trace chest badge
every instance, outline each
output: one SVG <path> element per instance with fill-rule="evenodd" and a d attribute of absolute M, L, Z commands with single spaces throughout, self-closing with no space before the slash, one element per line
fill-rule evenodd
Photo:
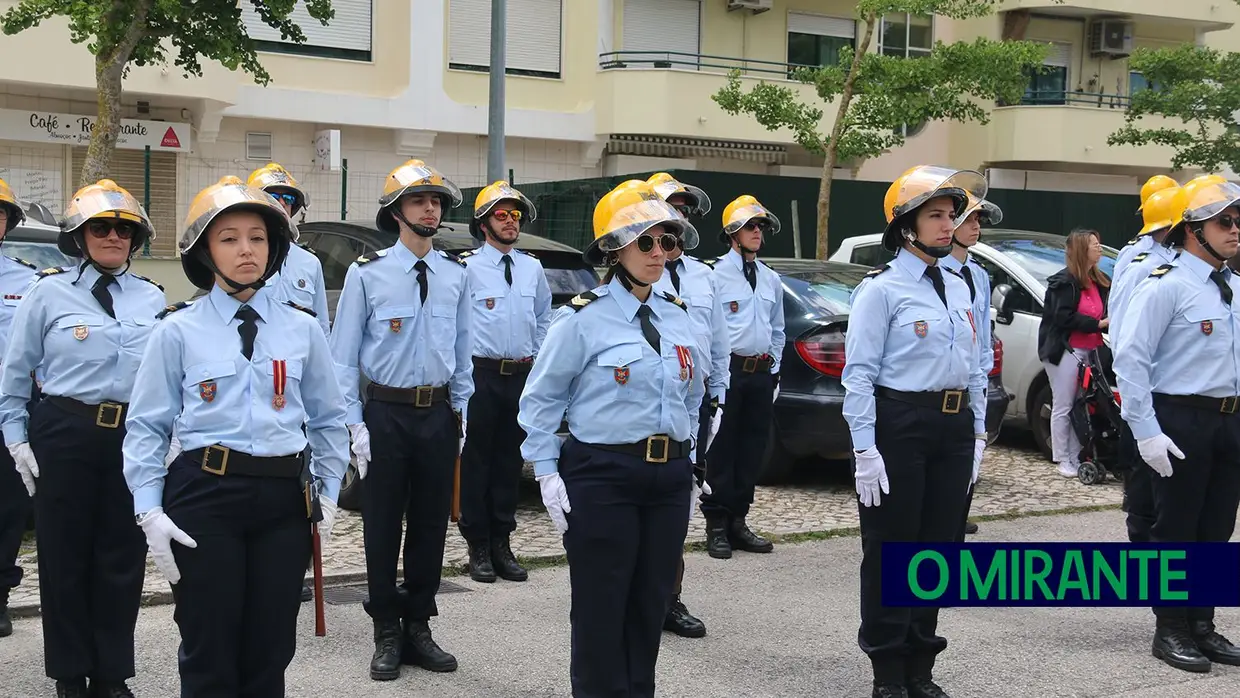
<path fill-rule="evenodd" d="M 630 374 L 630 369 L 627 367 L 618 367 L 614 369 L 614 379 L 617 384 L 624 385 L 628 382 Z"/>
<path fill-rule="evenodd" d="M 199 394 L 201 399 L 205 402 L 210 403 L 215 399 L 217 392 L 217 383 L 213 380 L 208 380 L 199 383 Z"/>
<path fill-rule="evenodd" d="M 493 309 L 495 305 L 495 298 L 486 298 L 485 301 L 486 308 L 489 310 Z"/>
<path fill-rule="evenodd" d="M 915 321 L 914 326 L 914 333 L 920 338 L 925 338 L 928 333 L 928 323 L 925 321 Z"/>
<path fill-rule="evenodd" d="M 305 288 L 307 284 L 305 279 L 298 279 L 297 284 L 298 287 L 303 289 Z"/>
<path fill-rule="evenodd" d="M 1213 324 L 1211 320 L 1203 320 L 1200 324 L 1201 330 L 1203 334 L 1208 336 L 1212 334 L 1213 328 Z"/>
<path fill-rule="evenodd" d="M 739 308 L 739 305 L 737 301 L 731 301 L 729 305 L 730 312 L 737 313 Z"/>
<path fill-rule="evenodd" d="M 389 328 L 391 332 L 396 333 L 400 333 L 402 328 L 402 318 L 394 318 L 389 320 Z"/>
<path fill-rule="evenodd" d="M 694 368 L 692 350 L 688 347 L 676 345 L 675 347 L 680 366 L 680 380 L 685 381 L 693 377 L 694 373 Z"/>
<path fill-rule="evenodd" d="M 285 360 L 273 360 L 273 399 L 272 404 L 274 409 L 281 410 L 286 406 L 285 392 L 287 375 L 287 365 Z"/>
<path fill-rule="evenodd" d="M 89 334 L 89 328 L 84 325 L 80 325 L 73 328 L 73 335 L 76 340 L 81 341 L 85 340 Z"/>

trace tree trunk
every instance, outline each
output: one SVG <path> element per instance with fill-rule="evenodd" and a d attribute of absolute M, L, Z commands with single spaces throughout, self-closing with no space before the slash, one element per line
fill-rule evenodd
<path fill-rule="evenodd" d="M 862 58 L 869 49 L 879 15 L 871 14 L 864 17 L 865 31 L 862 40 L 856 47 L 852 63 L 841 92 L 840 102 L 826 150 L 820 184 L 817 212 L 817 244 L 816 255 L 818 259 L 824 260 L 828 258 L 829 244 L 828 221 L 834 170 L 838 159 L 838 142 L 843 132 L 847 114 L 853 97 L 856 78 L 859 72 Z"/>

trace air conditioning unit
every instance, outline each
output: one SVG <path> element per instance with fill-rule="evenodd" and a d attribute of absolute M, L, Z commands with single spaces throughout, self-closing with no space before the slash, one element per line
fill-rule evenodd
<path fill-rule="evenodd" d="M 1129 56 L 1134 49 L 1133 22 L 1110 19 L 1100 19 L 1091 22 L 1088 29 L 1089 49 L 1092 56 L 1108 56 L 1112 58 L 1119 58 Z"/>
<path fill-rule="evenodd" d="M 727 0 L 727 8 L 729 11 L 740 10 L 750 10 L 754 15 L 773 9 L 774 0 Z"/>

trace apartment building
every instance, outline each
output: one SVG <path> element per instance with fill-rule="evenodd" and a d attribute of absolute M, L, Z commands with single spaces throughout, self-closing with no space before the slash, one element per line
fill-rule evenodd
<path fill-rule="evenodd" d="M 176 68 L 133 68 L 125 82 L 124 127 L 113 176 L 143 197 L 149 181 L 150 209 L 160 235 L 152 253 L 173 257 L 175 236 L 192 195 L 225 174 L 243 175 L 271 160 L 284 163 L 310 193 L 309 219 L 365 218 L 373 213 L 385 173 L 408 158 L 425 158 L 465 188 L 486 183 L 490 0 L 333 0 L 337 15 L 328 28 L 296 10 L 308 40 L 301 46 L 284 42 L 243 3 L 244 16 L 273 80 L 265 88 L 216 64 L 205 64 L 202 78 L 184 79 Z M 767 131 L 745 116 L 727 116 L 710 98 L 731 68 L 742 68 L 745 81 L 786 81 L 790 65 L 831 62 L 841 45 L 855 45 L 861 30 L 848 0 L 508 0 L 506 166 L 518 184 L 673 169 L 816 177 L 822 160 L 797 147 L 788 133 Z M 886 182 L 914 164 L 930 162 L 989 170 L 995 187 L 1133 193 L 1140 179 L 1167 169 L 1170 155 L 1162 148 L 1109 148 L 1105 137 L 1121 125 L 1127 97 L 1146 83 L 1128 69 L 1126 55 L 1136 48 L 1194 42 L 1239 49 L 1240 6 L 1221 0 L 1066 0 L 1005 0 L 995 16 L 963 22 L 901 15 L 885 18 L 871 50 L 907 57 L 927 53 L 934 42 L 1007 37 L 1051 42 L 1050 73 L 1032 81 L 1022 103 L 994 108 L 990 125 L 909 124 L 907 146 L 865 163 L 842 163 L 839 176 Z M 53 20 L 17 36 L 0 38 L 0 173 L 22 194 L 59 212 L 74 189 L 95 104 L 93 59 L 83 46 L 70 44 L 65 21 Z M 823 127 L 834 117 L 828 106 Z M 0 12 L 15 3 L 0 0 Z"/>

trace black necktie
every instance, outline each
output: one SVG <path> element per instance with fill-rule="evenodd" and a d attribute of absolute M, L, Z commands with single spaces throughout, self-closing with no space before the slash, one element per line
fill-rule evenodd
<path fill-rule="evenodd" d="M 948 307 L 944 282 L 941 269 L 936 266 L 928 266 L 925 271 L 925 275 L 930 278 L 937 294 L 939 296 L 945 307 Z"/>
<path fill-rule="evenodd" d="M 970 291 L 970 296 L 971 302 L 975 300 L 976 296 L 976 290 L 970 267 L 963 266 L 961 270 L 964 279 Z"/>
<path fill-rule="evenodd" d="M 744 261 L 744 274 L 746 279 L 751 287 L 751 290 L 756 290 L 756 263 L 752 261 Z"/>
<path fill-rule="evenodd" d="M 653 323 L 651 317 L 652 312 L 649 306 L 644 304 L 638 307 L 637 314 L 639 316 L 642 331 L 645 338 L 655 351 L 661 355 L 660 335 Z"/>
<path fill-rule="evenodd" d="M 665 265 L 670 274 L 671 281 L 677 293 L 680 293 L 680 279 L 677 268 L 680 263 L 679 259 L 667 262 Z"/>
<path fill-rule="evenodd" d="M 1221 270 L 1217 270 L 1210 273 L 1210 278 L 1219 288 L 1221 296 L 1224 302 L 1229 305 L 1232 303 L 1233 293 L 1232 289 L 1228 283 L 1226 276 Z"/>
<path fill-rule="evenodd" d="M 505 279 L 508 285 L 511 286 L 513 281 L 512 274 L 512 266 L 513 262 L 511 256 L 508 254 L 503 254 L 502 259 L 505 266 Z"/>
<path fill-rule="evenodd" d="M 104 272 L 92 287 L 91 294 L 97 299 L 101 306 L 107 313 L 111 317 L 115 318 L 113 298 L 108 287 L 116 281 L 114 276 L 108 273 Z"/>
<path fill-rule="evenodd" d="M 417 281 L 419 286 L 421 303 L 424 305 L 428 294 L 428 283 L 426 273 L 428 267 L 424 260 L 420 260 L 413 265 L 418 272 Z"/>
<path fill-rule="evenodd" d="M 252 308 L 243 304 L 235 313 L 235 317 L 243 320 L 238 327 L 238 331 L 242 344 L 242 353 L 248 360 L 252 360 L 255 339 L 258 331 L 257 321 L 259 317 L 258 313 Z"/>

